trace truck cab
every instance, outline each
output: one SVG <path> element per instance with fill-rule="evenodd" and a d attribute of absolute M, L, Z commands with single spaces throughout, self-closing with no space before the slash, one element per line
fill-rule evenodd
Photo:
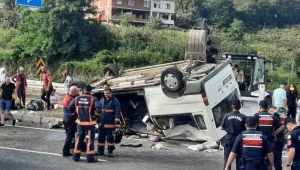
<path fill-rule="evenodd" d="M 242 107 L 241 112 L 248 115 L 252 115 L 256 113 L 258 109 L 258 102 L 264 99 L 268 101 L 271 106 L 272 102 L 272 96 L 273 90 L 266 91 L 267 83 L 273 81 L 269 78 L 267 78 L 266 67 L 266 63 L 265 56 L 257 54 L 244 54 L 228 53 L 224 53 L 221 58 L 225 59 L 230 58 L 233 63 L 233 73 L 235 70 L 235 66 L 237 65 L 240 71 L 243 71 L 244 81 L 239 87 L 241 95 Z"/>

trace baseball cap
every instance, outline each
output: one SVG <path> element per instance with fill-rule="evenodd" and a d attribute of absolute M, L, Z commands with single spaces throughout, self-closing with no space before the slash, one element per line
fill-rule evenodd
<path fill-rule="evenodd" d="M 262 100 L 259 102 L 259 106 L 266 108 L 268 107 L 268 102 L 266 100 Z"/>
<path fill-rule="evenodd" d="M 287 84 L 287 82 L 286 81 L 282 81 L 280 85 L 282 85 L 286 86 Z"/>
<path fill-rule="evenodd" d="M 232 102 L 232 106 L 241 106 L 241 103 L 239 99 L 234 99 Z"/>
<path fill-rule="evenodd" d="M 256 116 L 247 116 L 246 120 L 246 124 L 249 126 L 256 126 L 254 125 L 258 124 L 258 117 Z"/>
<path fill-rule="evenodd" d="M 291 117 L 286 117 L 285 120 L 284 124 L 285 126 L 289 123 L 295 123 L 295 119 Z"/>

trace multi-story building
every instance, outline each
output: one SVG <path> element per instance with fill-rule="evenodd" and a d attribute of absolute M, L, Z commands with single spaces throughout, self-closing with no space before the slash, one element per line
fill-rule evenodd
<path fill-rule="evenodd" d="M 144 25 L 145 23 L 149 22 L 149 16 L 157 16 L 162 19 L 163 23 L 171 25 L 174 25 L 174 21 L 171 19 L 171 15 L 174 14 L 175 4 L 175 0 L 167 0 L 163 1 L 157 0 L 94 0 L 93 6 L 97 8 L 98 15 L 93 17 L 97 17 L 100 21 L 108 23 L 115 22 L 121 22 L 121 14 L 127 13 L 131 14 L 130 17 L 130 21 L 135 24 L 140 24 Z"/>

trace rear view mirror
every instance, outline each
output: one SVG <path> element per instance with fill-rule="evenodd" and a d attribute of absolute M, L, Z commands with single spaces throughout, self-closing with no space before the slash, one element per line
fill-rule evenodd
<path fill-rule="evenodd" d="M 272 67 L 271 65 L 273 71 L 277 71 L 277 64 L 272 63 Z"/>

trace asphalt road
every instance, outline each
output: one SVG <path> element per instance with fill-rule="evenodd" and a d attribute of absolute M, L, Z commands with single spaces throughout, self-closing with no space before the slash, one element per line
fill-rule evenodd
<path fill-rule="evenodd" d="M 187 149 L 189 144 L 196 144 L 189 142 L 177 142 L 173 141 L 161 142 L 164 147 L 164 150 L 154 150 L 150 149 L 152 144 L 157 144 L 146 139 L 123 139 L 122 144 L 142 144 L 143 146 L 137 148 L 116 146 L 116 150 L 114 153 L 114 158 L 109 158 L 105 156 L 96 156 L 100 161 L 96 163 L 87 163 L 84 159 L 85 155 L 81 154 L 83 159 L 79 162 L 74 162 L 71 157 L 66 158 L 61 156 L 63 143 L 65 138 L 65 134 L 62 129 L 55 130 L 49 129 L 45 126 L 35 126 L 32 124 L 27 124 L 27 125 L 18 122 L 16 127 L 8 126 L 4 128 L 0 128 L 0 169 L 11 170 L 26 170 L 79 169 L 83 169 L 87 170 L 92 169 L 118 169 L 127 170 L 138 169 L 151 170 L 155 169 L 164 170 L 186 170 L 221 170 L 223 163 L 223 151 L 211 152 L 212 153 L 190 151 Z"/>

